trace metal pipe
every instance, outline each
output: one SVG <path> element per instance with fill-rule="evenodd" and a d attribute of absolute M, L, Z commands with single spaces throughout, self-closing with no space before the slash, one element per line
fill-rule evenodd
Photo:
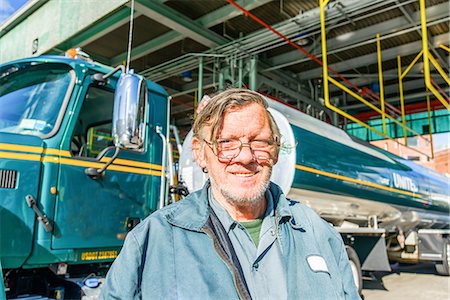
<path fill-rule="evenodd" d="M 369 44 L 373 43 L 375 39 L 371 39 L 364 41 L 336 49 L 331 50 L 327 52 L 329 55 L 344 51 Z M 387 34 L 382 36 L 381 39 L 382 40 L 405 34 L 416 30 L 422 25 L 418 24 L 413 27 L 407 28 L 406 29 Z M 294 60 L 290 62 L 271 67 L 263 70 L 264 71 L 269 71 L 289 66 L 295 64 L 299 64 L 311 60 L 308 58 L 302 58 L 304 59 Z M 446 22 L 450 20 L 450 17 L 447 17 L 436 20 L 427 24 L 430 26 Z M 322 57 L 322 54 L 317 54 L 316 57 Z"/>
<path fill-rule="evenodd" d="M 423 54 L 423 50 L 422 49 L 410 64 L 405 70 L 405 71 L 400 74 L 401 79 L 403 79 L 406 75 L 411 69 L 422 55 Z"/>
<path fill-rule="evenodd" d="M 177 149 L 181 157 L 181 155 L 183 150 L 180 137 L 179 138 L 179 134 L 177 126 L 173 125 L 170 125 L 170 129 L 171 129 L 175 138 L 176 143 L 177 145 Z"/>
<path fill-rule="evenodd" d="M 252 90 L 256 90 L 257 88 L 257 59 L 256 57 L 252 57 L 250 60 L 249 80 L 249 88 Z"/>
<path fill-rule="evenodd" d="M 229 56 L 229 53 L 236 53 L 236 51 L 247 54 L 246 56 L 253 54 L 256 46 L 270 44 L 267 42 L 263 42 L 264 38 L 268 36 L 269 40 L 276 41 L 271 35 L 271 33 L 265 30 L 261 30 L 257 32 L 239 40 L 231 42 L 225 45 L 217 47 L 209 51 L 219 52 L 222 54 L 205 53 L 196 55 L 211 56 Z M 148 69 L 142 72 L 146 76 L 148 76 L 155 81 L 161 80 L 174 75 L 174 72 L 163 68 L 168 65 L 171 61 Z M 355 11 L 370 10 L 382 6 L 395 1 L 381 1 L 361 2 L 362 3 L 356 2 L 351 5 L 346 7 L 348 12 L 351 13 Z M 298 16 L 281 23 L 275 26 L 278 30 L 286 34 L 298 34 L 298 26 L 295 22 Z M 342 15 L 337 10 L 327 13 L 328 20 L 338 19 L 339 20 L 344 19 Z M 180 60 L 185 59 L 192 59 L 193 54 L 188 54 L 177 59 L 179 61 L 174 65 L 179 65 Z M 310 25 L 305 24 L 305 28 L 308 26 L 315 26 L 316 22 L 314 17 L 310 17 L 308 20 Z M 150 73 L 153 71 L 160 71 L 161 76 L 156 79 Z M 308 12 L 308 16 L 313 16 L 315 12 Z M 405 5 L 414 0 L 410 0 L 401 4 Z M 193 67 L 197 64 L 189 64 Z M 304 31 L 311 31 L 309 28 Z M 235 47 L 237 43 L 239 47 Z M 395 7 L 389 8 L 394 9 Z M 343 25 L 341 22 L 340 26 Z"/>
<path fill-rule="evenodd" d="M 420 0 L 420 10 L 421 20 L 422 38 L 423 60 L 423 64 L 425 80 L 425 84 L 429 91 L 431 91 L 436 98 L 450 111 L 450 105 L 438 91 L 434 87 L 431 82 L 430 69 L 429 63 L 430 59 L 430 54 L 428 48 L 427 24 L 426 21 L 426 9 L 425 0 Z"/>
<path fill-rule="evenodd" d="M 160 126 L 156 126 L 155 130 L 162 140 L 163 144 L 162 162 L 162 166 L 160 180 L 161 180 L 160 191 L 160 196 L 159 203 L 158 207 L 160 208 L 164 207 L 166 195 L 166 163 L 167 147 L 167 143 L 166 138 L 162 132 L 162 127 Z"/>
<path fill-rule="evenodd" d="M 218 90 L 221 91 L 225 90 L 224 89 L 225 82 L 224 73 L 223 74 L 224 70 L 222 68 L 219 72 L 218 86 Z"/>
<path fill-rule="evenodd" d="M 408 145 L 407 138 L 406 126 L 405 109 L 404 100 L 403 85 L 401 65 L 401 57 L 397 56 L 398 73 L 399 85 L 399 93 L 401 108 L 401 112 L 403 128 L 403 134 L 406 147 Z"/>
<path fill-rule="evenodd" d="M 431 148 L 431 159 L 434 159 L 434 150 L 433 137 L 432 132 L 433 134 L 433 129 L 431 119 L 431 113 L 430 100 L 429 93 L 427 93 L 426 100 L 427 98 L 427 109 L 429 125 L 429 136 Z M 428 89 L 427 91 L 428 92 Z"/>
<path fill-rule="evenodd" d="M 383 78 L 382 73 L 382 63 L 381 52 L 380 35 L 378 34 L 376 35 L 377 41 L 377 54 L 378 64 L 379 84 L 379 89 L 380 87 L 379 95 L 381 107 L 381 111 L 383 132 L 386 136 L 387 134 L 386 122 L 385 115 L 384 92 Z"/>
<path fill-rule="evenodd" d="M 203 96 L 202 94 L 203 90 L 203 57 L 200 57 L 199 59 L 198 72 L 198 86 L 197 103 L 199 104 Z"/>
<path fill-rule="evenodd" d="M 173 152 L 173 148 L 171 142 L 170 144 L 170 139 L 169 137 L 167 145 L 168 147 L 168 164 L 169 188 L 175 185 L 174 167 Z M 165 196 L 165 205 L 171 204 L 169 202 L 169 192 L 166 198 Z M 171 202 L 175 202 L 175 199 L 171 199 L 174 200 Z"/>
<path fill-rule="evenodd" d="M 241 88 L 243 85 L 243 60 L 244 59 L 240 58 L 238 64 L 238 85 L 237 87 Z"/>
<path fill-rule="evenodd" d="M 436 69 L 438 72 L 447 83 L 447 85 L 450 85 L 450 81 L 448 76 L 432 55 L 429 56 L 430 61 Z"/>

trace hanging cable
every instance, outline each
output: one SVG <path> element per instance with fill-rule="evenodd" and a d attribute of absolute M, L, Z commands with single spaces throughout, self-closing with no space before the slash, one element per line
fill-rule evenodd
<path fill-rule="evenodd" d="M 131 0 L 131 4 L 130 21 L 129 32 L 128 43 L 128 47 L 127 52 L 128 50 L 127 56 L 126 69 L 126 73 L 130 72 L 129 71 L 129 67 L 131 58 L 131 50 L 133 33 L 133 29 L 134 13 L 134 0 Z"/>

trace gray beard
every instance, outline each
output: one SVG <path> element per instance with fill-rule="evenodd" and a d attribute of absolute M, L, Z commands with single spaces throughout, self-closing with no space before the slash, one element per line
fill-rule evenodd
<path fill-rule="evenodd" d="M 243 198 L 239 196 L 234 194 L 229 190 L 223 188 L 218 185 L 210 175 L 211 185 L 217 190 L 218 190 L 228 203 L 237 206 L 246 207 L 253 206 L 259 204 L 262 199 L 264 199 L 264 195 L 269 186 L 270 182 L 270 177 L 272 172 L 272 168 L 267 177 L 263 183 L 259 186 L 256 192 L 252 197 Z"/>

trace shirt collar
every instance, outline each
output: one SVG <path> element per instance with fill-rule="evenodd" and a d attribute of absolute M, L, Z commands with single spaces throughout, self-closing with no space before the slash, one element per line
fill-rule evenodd
<path fill-rule="evenodd" d="M 208 190 L 208 198 L 209 204 L 212 210 L 214 211 L 220 222 L 228 233 L 236 226 L 236 222 L 229 214 L 217 201 L 212 194 L 211 187 L 209 187 Z"/>
<path fill-rule="evenodd" d="M 270 194 L 273 200 L 273 204 L 275 207 L 276 212 L 275 213 L 276 215 L 280 220 L 285 217 L 292 217 L 292 212 L 289 206 L 291 205 L 291 200 L 286 199 L 286 198 L 281 189 L 279 186 L 272 182 L 271 182 L 268 189 L 266 193 Z"/>
<path fill-rule="evenodd" d="M 229 214 L 217 201 L 212 194 L 211 187 L 208 187 L 208 200 L 211 207 L 213 209 L 219 220 L 228 233 L 236 226 L 238 222 L 233 219 Z M 274 208 L 275 204 L 274 198 L 272 194 L 273 192 L 269 187 L 265 193 L 265 198 L 267 202 L 267 206 L 266 211 L 263 216 L 263 219 L 270 217 L 275 216 Z M 281 217 L 285 216 L 286 214 L 290 216 L 291 214 L 290 210 L 287 208 L 279 212 Z M 280 202 L 286 202 L 284 201 L 277 201 Z"/>

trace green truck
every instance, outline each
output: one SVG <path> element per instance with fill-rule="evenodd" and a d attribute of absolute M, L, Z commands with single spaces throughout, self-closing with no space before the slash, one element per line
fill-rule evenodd
<path fill-rule="evenodd" d="M 26 294 L 44 295 L 54 298 L 78 298 L 82 292 L 80 288 L 87 284 L 94 289 L 98 284 L 94 279 L 105 274 L 107 265 L 117 256 L 127 232 L 161 205 L 159 201 L 165 197 L 163 166 L 168 125 L 168 95 L 161 86 L 136 76 L 128 76 L 133 80 L 139 80 L 140 95 L 129 95 L 127 76 L 122 72 L 124 80 L 119 80 L 120 68 L 114 69 L 91 61 L 61 56 L 44 56 L 20 60 L 0 66 L 0 258 L 5 286 L 0 291 L 0 298 L 4 296 L 4 289 L 8 298 Z M 117 119 L 115 130 L 122 130 L 113 142 L 113 110 L 118 114 L 123 113 L 134 114 L 133 119 Z M 123 94 L 114 94 L 118 84 L 122 84 Z M 121 151 L 115 151 L 114 143 L 122 143 Z M 143 103 L 131 103 L 130 96 L 139 101 Z M 124 112 L 123 105 L 130 107 Z M 131 131 L 135 136 L 129 137 Z"/>

